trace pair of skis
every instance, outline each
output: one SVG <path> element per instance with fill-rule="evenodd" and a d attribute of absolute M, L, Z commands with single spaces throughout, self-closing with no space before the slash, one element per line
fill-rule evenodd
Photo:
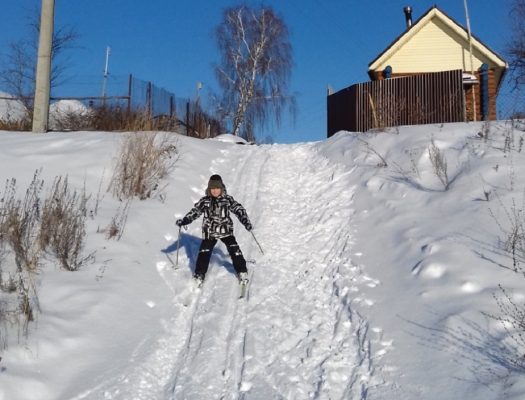
<path fill-rule="evenodd" d="M 239 292 L 238 299 L 242 299 L 246 297 L 248 292 L 249 280 L 244 280 L 246 281 L 239 281 Z M 200 290 L 204 284 L 204 280 L 198 279 L 194 279 L 196 289 Z"/>
<path fill-rule="evenodd" d="M 240 287 L 239 295 L 239 299 L 245 298 L 248 292 L 248 287 L 250 282 L 248 279 L 243 281 L 239 281 L 239 289 Z M 181 227 L 179 226 L 178 238 L 177 242 L 176 263 L 173 262 L 167 253 L 166 254 L 168 258 L 173 265 L 174 269 L 178 269 L 179 253 L 181 238 Z M 250 230 L 252 236 L 262 254 L 264 255 L 264 252 L 260 244 L 252 231 Z M 197 280 L 196 284 L 198 289 L 202 287 L 204 280 Z"/>

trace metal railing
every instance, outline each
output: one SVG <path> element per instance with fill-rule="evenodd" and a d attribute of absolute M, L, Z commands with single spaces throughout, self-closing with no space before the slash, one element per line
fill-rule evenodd
<path fill-rule="evenodd" d="M 127 113 L 136 112 L 145 113 L 153 120 L 159 121 L 160 125 L 175 128 L 186 135 L 204 138 L 214 136 L 221 132 L 223 128 L 218 121 L 208 114 L 201 106 L 198 100 L 192 100 L 188 98 L 176 97 L 175 94 L 148 81 L 137 78 L 132 75 L 124 76 L 113 75 L 106 81 L 103 92 L 105 95 L 94 95 L 100 88 L 99 77 L 79 77 L 76 82 L 70 82 L 68 93 L 61 88 L 53 90 L 51 100 L 55 102 L 61 100 L 75 100 L 89 107 L 102 107 L 117 108 Z M 0 98 L 13 103 L 17 102 L 25 104 L 30 110 L 32 106 L 32 97 L 19 98 L 6 96 Z M 86 95 L 74 95 L 80 93 Z"/>

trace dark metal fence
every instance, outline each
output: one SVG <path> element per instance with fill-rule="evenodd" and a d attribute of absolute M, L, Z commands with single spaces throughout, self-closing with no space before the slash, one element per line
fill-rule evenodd
<path fill-rule="evenodd" d="M 176 98 L 174 94 L 166 90 L 155 85 L 151 82 L 144 81 L 130 76 L 129 91 L 131 109 L 141 109 L 149 112 L 151 116 L 155 117 L 163 115 L 172 117 L 175 116 L 175 110 Z"/>
<path fill-rule="evenodd" d="M 125 108 L 129 111 L 147 111 L 152 117 L 165 116 L 175 117 L 175 94 L 168 91 L 155 85 L 149 81 L 144 81 L 129 74 L 127 81 L 121 77 L 113 78 L 112 79 L 105 95 L 97 96 L 67 96 L 53 95 L 52 100 L 77 100 L 89 106 L 116 106 Z"/>
<path fill-rule="evenodd" d="M 53 89 L 51 100 L 55 102 L 61 100 L 76 100 L 88 107 L 99 108 L 105 106 L 109 108 L 117 108 L 121 111 L 145 113 L 149 116 L 149 120 L 155 122 L 155 126 L 171 129 L 175 129 L 190 136 L 201 137 L 212 137 L 223 132 L 224 128 L 218 120 L 206 112 L 202 107 L 198 99 L 192 99 L 174 96 L 175 94 L 155 85 L 151 82 L 142 80 L 132 76 L 111 75 L 104 85 L 104 95 L 100 95 L 101 82 L 99 77 L 77 77 L 76 81 L 69 83 L 68 88 Z M 21 98 L 2 96 L 0 91 L 0 100 L 16 107 L 20 102 Z M 23 97 L 24 102 L 30 110 L 32 104 L 32 97 Z"/>
<path fill-rule="evenodd" d="M 498 94 L 497 103 L 497 118 L 501 120 L 516 119 L 525 119 L 525 86 L 521 87 L 516 87 L 513 82 L 507 82 L 507 84 L 503 86 Z"/>
<path fill-rule="evenodd" d="M 462 75 L 462 70 L 449 71 L 423 74 L 362 83 L 351 86 L 328 96 L 327 109 L 328 137 L 341 130 L 364 132 L 371 129 L 379 129 L 392 126 L 450 122 L 460 122 L 465 120 L 465 108 Z"/>

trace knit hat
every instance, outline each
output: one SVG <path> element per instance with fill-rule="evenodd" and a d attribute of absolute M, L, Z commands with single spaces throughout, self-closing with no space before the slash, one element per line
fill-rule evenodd
<path fill-rule="evenodd" d="M 210 177 L 208 184 L 208 189 L 219 188 L 223 190 L 224 190 L 224 185 L 222 181 L 222 179 L 220 175 L 215 174 Z"/>

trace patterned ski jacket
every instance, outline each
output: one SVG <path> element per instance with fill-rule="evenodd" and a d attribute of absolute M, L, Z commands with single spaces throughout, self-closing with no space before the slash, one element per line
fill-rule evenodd
<path fill-rule="evenodd" d="M 202 229 L 203 239 L 218 239 L 233 235 L 233 222 L 230 216 L 230 212 L 234 213 L 247 230 L 251 230 L 252 227 L 246 211 L 243 206 L 224 191 L 219 197 L 215 198 L 207 191 L 207 195 L 200 199 L 188 213 L 183 217 L 183 225 L 189 224 L 199 217 L 204 214 Z"/>

